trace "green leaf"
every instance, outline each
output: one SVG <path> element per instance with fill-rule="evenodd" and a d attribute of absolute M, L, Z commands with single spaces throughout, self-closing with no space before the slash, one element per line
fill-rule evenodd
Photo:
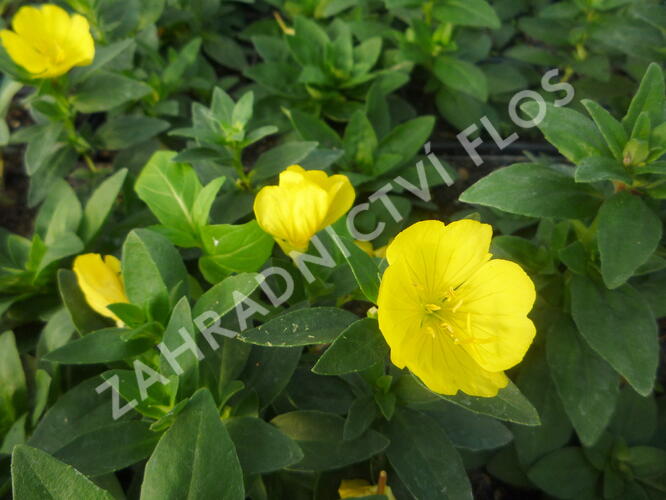
<path fill-rule="evenodd" d="M 604 202 L 599 212 L 598 219 L 598 233 L 597 237 L 601 261 L 601 271 L 604 282 L 608 288 L 614 289 L 626 282 L 641 265 L 645 263 L 654 252 L 661 239 L 662 231 L 662 223 L 658 216 L 639 197 L 625 191 L 615 194 Z"/>
<path fill-rule="evenodd" d="M 474 451 L 497 449 L 509 443 L 513 438 L 513 434 L 505 425 L 490 417 L 472 413 L 456 405 L 442 401 L 436 410 L 425 412 L 432 418 L 445 430 L 447 436 L 457 448 L 463 448 Z"/>
<path fill-rule="evenodd" d="M 579 335 L 575 325 L 569 318 L 564 317 L 552 326 L 546 337 L 547 358 L 551 374 L 565 410 L 584 445 L 589 447 L 597 441 L 608 424 L 613 414 L 619 394 L 619 380 L 617 375 L 606 362 L 595 353 Z"/>
<path fill-rule="evenodd" d="M 363 172 L 371 173 L 374 160 L 374 153 L 378 145 L 377 137 L 373 128 L 366 114 L 363 110 L 359 110 L 353 113 L 347 126 L 344 133 L 343 142 L 345 154 L 349 162 L 358 167 Z"/>
<path fill-rule="evenodd" d="M 216 196 L 225 181 L 225 177 L 218 177 L 207 184 L 198 194 L 192 206 L 191 212 L 194 223 L 197 227 L 201 228 L 205 227 L 208 223 L 210 211 Z"/>
<path fill-rule="evenodd" d="M 635 475 L 642 478 L 647 478 L 662 475 L 666 469 L 666 450 L 658 448 L 646 446 L 633 447 L 629 451 L 629 456 L 627 462 L 631 467 Z"/>
<path fill-rule="evenodd" d="M 62 144 L 59 140 L 63 130 L 63 124 L 57 121 L 53 121 L 46 124 L 36 126 L 33 130 L 39 130 L 39 135 L 28 141 L 25 152 L 24 161 L 27 173 L 31 176 L 43 168 L 46 164 L 62 146 Z"/>
<path fill-rule="evenodd" d="M 170 127 L 169 122 L 155 118 L 148 117 L 140 115 L 131 115 L 129 116 L 117 116 L 110 119 L 96 131 L 96 135 L 101 143 L 103 148 L 113 150 L 125 149 L 129 147 L 147 141 Z"/>
<path fill-rule="evenodd" d="M 136 401 L 137 405 L 132 408 L 137 412 L 150 418 L 155 419 L 163 418 L 165 414 L 173 404 L 178 382 L 175 377 L 171 377 L 168 384 L 155 383 L 145 388 L 145 399 L 143 396 L 135 370 L 112 369 L 101 374 L 102 379 L 111 383 L 116 384 L 118 394 L 122 397 L 123 400 L 129 402 Z"/>
<path fill-rule="evenodd" d="M 584 98 L 581 102 L 591 116 L 605 140 L 614 157 L 618 160 L 623 161 L 623 150 L 628 139 L 628 135 L 621 123 L 617 120 L 604 108 L 595 102 Z"/>
<path fill-rule="evenodd" d="M 392 466 L 411 494 L 416 498 L 424 500 L 439 500 L 443 499 L 458 500 L 473 498 L 471 487 L 461 458 L 441 427 L 431 418 L 421 413 L 401 408 L 395 415 L 388 426 L 388 437 L 392 441 L 386 453 Z"/>
<path fill-rule="evenodd" d="M 630 446 L 641 444 L 648 444 L 653 437 L 658 427 L 658 419 L 659 409 L 653 393 L 646 397 L 639 395 L 632 387 L 625 385 L 621 391 L 616 410 L 611 421 L 610 429 L 613 434 L 621 437 Z"/>
<path fill-rule="evenodd" d="M 150 423 L 136 420 L 115 422 L 105 427 L 92 430 L 78 436 L 54 454 L 55 457 L 71 465 L 84 474 L 91 476 L 99 476 L 121 470 L 144 460 L 151 454 L 160 435 L 150 430 Z"/>
<path fill-rule="evenodd" d="M 628 184 L 632 184 L 632 178 L 627 171 L 621 162 L 615 159 L 604 157 L 598 157 L 590 156 L 580 161 L 575 170 L 575 178 L 576 182 L 596 182 L 609 180 L 612 181 L 620 181 Z"/>
<path fill-rule="evenodd" d="M 648 395 L 653 388 L 658 361 L 658 346 L 656 322 L 649 306 L 638 292 L 629 285 L 624 285 L 614 290 L 608 290 L 603 286 L 583 276 L 573 275 L 571 283 L 571 303 L 573 317 L 580 332 L 590 346 L 630 383 L 641 395 Z"/>
<path fill-rule="evenodd" d="M 586 460 L 581 448 L 567 447 L 553 452 L 540 460 L 528 472 L 529 478 L 543 491 L 558 498 L 576 499 L 581 498 L 590 498 L 593 492 L 600 473 Z"/>
<path fill-rule="evenodd" d="M 201 190 L 201 184 L 194 169 L 189 165 L 172 161 L 176 153 L 169 151 L 158 151 L 151 158 L 144 168 L 136 182 L 135 189 L 138 195 L 149 207 L 153 213 L 164 226 L 178 230 L 187 235 L 189 238 L 174 242 L 180 246 L 196 246 L 197 227 L 192 213 L 195 202 Z"/>
<path fill-rule="evenodd" d="M 180 333 L 186 334 L 196 342 L 198 335 L 194 327 L 190 306 L 187 297 L 182 297 L 180 301 L 175 305 L 163 336 L 162 345 L 170 352 L 175 352 L 184 345 L 186 341 Z M 160 373 L 168 378 L 172 375 L 178 375 L 178 393 L 188 396 L 194 392 L 198 386 L 199 376 L 199 358 L 194 352 L 188 350 L 176 357 L 174 361 L 180 368 L 180 374 L 173 368 L 163 353 L 160 358 Z"/>
<path fill-rule="evenodd" d="M 237 305 L 238 300 L 234 295 L 234 291 L 245 297 L 249 296 L 262 282 L 262 277 L 255 273 L 242 273 L 228 278 L 212 287 L 203 294 L 196 303 L 193 310 L 193 316 L 197 317 L 209 311 L 216 313 L 221 317 L 233 310 Z"/>
<path fill-rule="evenodd" d="M 557 107 L 549 103 L 546 106 L 545 115 L 542 121 L 537 124 L 547 140 L 556 147 L 561 154 L 575 164 L 589 156 L 612 156 L 603 137 L 593 122 L 581 113 L 564 107 Z M 533 119 L 537 118 L 540 110 L 540 104 L 536 102 L 528 102 L 521 106 L 522 110 Z"/>
<path fill-rule="evenodd" d="M 22 445 L 15 448 L 12 457 L 12 486 L 14 498 L 19 499 L 29 499 L 46 498 L 56 500 L 69 500 L 75 498 L 94 500 L 113 500 L 113 496 L 108 492 L 100 488 L 82 474 L 73 468 L 61 462 L 44 452 L 28 446 Z"/>
<path fill-rule="evenodd" d="M 333 342 L 319 359 L 313 368 L 313 372 L 324 375 L 337 375 L 362 371 L 386 360 L 388 349 L 375 319 L 365 318 L 353 323 Z"/>
<path fill-rule="evenodd" d="M 0 436 L 4 436 L 9 427 L 27 408 L 27 388 L 26 381 L 20 356 L 16 346 L 14 335 L 10 330 L 0 334 Z"/>
<path fill-rule="evenodd" d="M 351 312 L 331 307 L 316 307 L 289 311 L 257 327 L 243 331 L 237 339 L 252 344 L 274 347 L 290 347 L 326 343 L 333 341 L 342 331 L 358 318 Z"/>
<path fill-rule="evenodd" d="M 60 297 L 68 312 L 78 332 L 82 335 L 94 331 L 102 329 L 109 326 L 109 322 L 96 313 L 88 304 L 82 292 L 79 288 L 77 278 L 74 272 L 67 269 L 59 269 L 57 277 L 59 293 Z"/>
<path fill-rule="evenodd" d="M 502 168 L 491 173 L 466 190 L 460 197 L 461 202 L 493 207 L 514 214 L 537 217 L 572 218 L 584 218 L 595 215 L 601 200 L 591 187 L 577 184 L 567 171 L 535 163 L 523 163 Z"/>
<path fill-rule="evenodd" d="M 409 405 L 421 410 L 429 410 L 434 401 L 434 407 L 437 408 L 438 399 L 443 399 L 472 412 L 523 425 L 534 426 L 540 425 L 539 415 L 533 406 L 514 384 L 510 382 L 507 387 L 499 391 L 497 396 L 493 398 L 474 397 L 462 393 L 452 396 L 447 396 L 434 393 L 430 391 L 412 374 L 400 377 L 394 389 L 399 398 Z"/>
<path fill-rule="evenodd" d="M 159 442 L 154 452 L 146 464 L 145 475 L 141 490 L 141 500 L 158 500 L 187 498 L 196 499 L 213 498 L 223 500 L 243 500 L 245 497 L 242 472 L 235 448 L 227 430 L 221 420 L 212 396 L 207 389 L 202 389 L 194 395 Z"/>
<path fill-rule="evenodd" d="M 121 169 L 102 183 L 93 193 L 85 206 L 81 222 L 78 233 L 85 242 L 89 242 L 95 237 L 109 215 L 126 178 L 127 174 L 127 169 Z"/>
<path fill-rule="evenodd" d="M 436 77 L 446 86 L 455 90 L 466 93 L 483 102 L 487 101 L 488 95 L 488 81 L 483 71 L 475 65 L 466 61 L 452 57 L 441 55 L 436 58 L 434 63 L 433 70 Z"/>
<path fill-rule="evenodd" d="M 395 155 L 399 158 L 399 162 L 393 162 L 390 167 L 397 167 L 399 163 L 408 161 L 414 157 L 431 135 L 435 121 L 434 117 L 430 116 L 422 116 L 405 122 L 392 129 L 389 133 L 380 143 L 377 152 L 378 157 L 386 155 Z M 376 167 L 376 174 L 381 174 L 390 169 L 381 169 Z"/>
<path fill-rule="evenodd" d="M 168 314 L 169 296 L 178 286 L 184 292 L 185 287 L 188 282 L 187 271 L 178 251 L 165 237 L 147 229 L 134 229 L 127 237 L 123 245 L 122 274 L 125 291 L 131 303 L 144 306 L 155 312 L 159 319 Z"/>
<path fill-rule="evenodd" d="M 379 285 L 380 279 L 378 267 L 374 259 L 357 246 L 350 238 L 338 235 L 336 238 L 332 238 L 336 245 L 341 251 L 345 260 L 350 267 L 359 287 L 368 301 L 376 303 L 379 290 Z"/>
<path fill-rule="evenodd" d="M 664 120 L 664 103 L 666 90 L 663 73 L 660 65 L 656 63 L 651 63 L 644 76 L 637 92 L 634 96 L 628 110 L 622 121 L 625 129 L 629 134 L 633 129 L 641 113 L 647 112 L 651 123 L 656 125 L 661 124 Z"/>
<path fill-rule="evenodd" d="M 200 259 L 200 268 L 207 271 L 212 266 L 219 268 L 222 273 L 241 272 L 251 272 L 258 271 L 269 258 L 274 244 L 273 238 L 262 230 L 256 221 L 253 220 L 247 223 L 239 225 L 224 224 L 207 226 L 202 231 L 202 238 L 205 250 L 207 254 Z M 207 280 L 210 273 L 205 273 Z M 212 280 L 213 284 L 220 280 Z"/>
<path fill-rule="evenodd" d="M 260 155 L 255 164 L 252 170 L 253 180 L 259 181 L 273 177 L 277 175 L 289 166 L 296 164 L 307 157 L 310 153 L 316 149 L 318 143 L 314 141 L 305 142 L 303 141 L 289 141 L 265 152 Z"/>
<path fill-rule="evenodd" d="M 121 361 L 139 355 L 152 347 L 154 343 L 150 338 L 142 337 L 127 338 L 127 334 L 132 330 L 120 328 L 106 328 L 88 334 L 44 355 L 44 360 L 65 364 L 89 364 L 108 363 L 116 361 Z"/>
<path fill-rule="evenodd" d="M 349 407 L 348 413 L 344 428 L 343 434 L 344 440 L 352 440 L 357 438 L 369 429 L 374 420 L 378 415 L 378 410 L 377 405 L 373 396 L 365 396 L 355 400 Z"/>
<path fill-rule="evenodd" d="M 296 369 L 301 357 L 302 347 L 274 349 L 269 347 L 251 346 L 238 342 L 238 344 L 251 347 L 251 351 L 244 371 L 241 378 L 246 381 L 246 386 L 258 394 L 262 410 L 270 405 L 289 383 Z"/>
<path fill-rule="evenodd" d="M 48 246 L 57 243 L 60 238 L 68 233 L 75 233 L 79 226 L 82 215 L 82 210 L 81 205 L 73 189 L 63 179 L 58 179 L 56 183 L 52 187 L 40 210 L 35 222 L 36 231 L 42 236 L 44 241 Z"/>
<path fill-rule="evenodd" d="M 90 113 L 107 111 L 126 103 L 138 100 L 152 92 L 151 87 L 144 83 L 122 75 L 105 71 L 99 71 L 88 78 L 76 88 L 71 100 L 74 108 L 83 113 Z"/>
<path fill-rule="evenodd" d="M 170 57 L 170 61 L 162 74 L 161 83 L 167 87 L 167 92 L 173 89 L 179 88 L 183 85 L 182 81 L 186 71 L 196 62 L 202 42 L 201 38 L 194 38 L 189 41 L 180 51 L 175 57 Z"/>
<path fill-rule="evenodd" d="M 321 147 L 338 148 L 342 148 L 342 142 L 338 134 L 327 124 L 322 120 L 312 115 L 293 108 L 288 114 L 293 126 L 304 141 L 317 141 Z"/>
<path fill-rule="evenodd" d="M 327 47 L 330 43 L 329 38 L 324 30 L 314 21 L 298 15 L 294 20 L 294 25 L 295 35 L 286 37 L 289 47 L 295 59 L 303 66 L 311 65 L 316 66 L 323 64 L 326 53 Z"/>
<path fill-rule="evenodd" d="M 295 411 L 279 415 L 270 422 L 297 443 L 304 455 L 304 459 L 297 464 L 290 467 L 291 469 L 320 471 L 337 468 L 364 461 L 382 452 L 388 446 L 389 442 L 384 436 L 373 430 L 369 430 L 361 436 L 353 440 L 344 441 L 343 436 L 345 422 L 343 418 L 333 414 L 316 411 Z"/>
<path fill-rule="evenodd" d="M 247 91 L 236 103 L 232 111 L 232 116 L 231 125 L 235 127 L 245 127 L 245 126 L 252 116 L 254 101 L 254 95 L 252 91 Z"/>
<path fill-rule="evenodd" d="M 549 371 L 544 351 L 531 351 L 527 359 L 522 362 L 520 371 L 516 382 L 518 386 L 539 413 L 540 425 L 531 427 L 519 426 L 512 426 L 516 451 L 519 461 L 525 466 L 529 465 L 546 454 L 567 444 L 570 440 L 572 432 L 572 427 L 565 412 Z"/>
<path fill-rule="evenodd" d="M 484 0 L 444 0 L 437 3 L 433 10 L 433 15 L 440 21 L 462 26 L 485 27 L 495 29 L 500 28 L 500 20 L 492 6 Z"/>
<path fill-rule="evenodd" d="M 258 418 L 248 417 L 236 417 L 225 421 L 229 434 L 235 445 L 242 468 L 246 475 L 262 474 L 279 470 L 299 462 L 304 458 L 303 453 L 295 442 L 275 427 Z"/>
<path fill-rule="evenodd" d="M 103 383 L 103 379 L 99 377 L 93 377 L 81 383 L 60 397 L 44 416 L 30 438 L 28 444 L 52 454 L 58 453 L 72 443 L 85 437 L 89 433 L 99 431 L 102 435 L 107 434 L 113 439 L 115 435 L 113 431 L 118 423 L 127 421 L 129 415 L 117 420 L 113 420 L 112 399 L 109 392 L 97 393 L 96 388 Z"/>

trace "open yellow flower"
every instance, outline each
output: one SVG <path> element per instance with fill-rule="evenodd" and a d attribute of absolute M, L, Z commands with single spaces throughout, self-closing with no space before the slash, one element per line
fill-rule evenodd
<path fill-rule="evenodd" d="M 535 335 L 535 327 L 527 316 L 535 300 L 535 289 L 531 280 L 517 264 L 501 259 L 491 260 L 489 250 L 492 234 L 491 226 L 472 220 L 462 220 L 446 225 L 438 221 L 424 221 L 413 225 L 401 232 L 389 246 L 387 253 L 388 267 L 383 275 L 378 298 L 378 317 L 380 329 L 391 349 L 391 360 L 400 368 L 407 367 L 434 392 L 453 396 L 458 390 L 473 396 L 492 397 L 509 383 L 504 371 L 521 361 Z"/>
<path fill-rule="evenodd" d="M 115 257 L 107 254 L 103 260 L 100 254 L 89 253 L 77 256 L 73 265 L 73 269 L 77 277 L 78 283 L 87 302 L 93 310 L 103 316 L 113 319 L 118 326 L 123 326 L 122 321 L 106 306 L 116 303 L 129 303 L 127 298 L 121 276 L 121 262 Z"/>
<path fill-rule="evenodd" d="M 91 64 L 94 58 L 95 48 L 88 21 L 83 16 L 76 14 L 70 16 L 66 11 L 56 5 L 46 4 L 38 7 L 26 6 L 19 9 L 12 21 L 12 30 L 0 30 L 0 40 L 13 61 L 27 70 L 35 78 L 54 78 L 67 72 L 73 67 Z"/>
<path fill-rule="evenodd" d="M 254 204 L 254 212 L 258 223 L 263 230 L 273 236 L 285 253 L 289 254 L 293 251 L 303 252 L 307 250 L 310 239 L 318 232 L 336 221 L 350 209 L 355 198 L 355 192 L 348 178 L 343 175 L 328 176 L 323 170 L 305 170 L 297 165 L 291 165 L 279 175 L 279 185 L 263 187 L 257 195 Z"/>

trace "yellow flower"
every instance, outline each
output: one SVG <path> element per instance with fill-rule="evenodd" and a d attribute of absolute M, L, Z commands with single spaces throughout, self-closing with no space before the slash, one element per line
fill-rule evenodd
<path fill-rule="evenodd" d="M 451 395 L 460 390 L 472 396 L 492 397 L 509 382 L 504 372 L 521 361 L 535 335 L 535 327 L 527 316 L 535 300 L 535 289 L 531 280 L 517 264 L 501 259 L 491 260 L 489 249 L 492 233 L 491 226 L 472 220 L 462 220 L 446 225 L 438 221 L 424 221 L 413 225 L 400 233 L 387 249 L 388 267 L 383 275 L 378 298 L 378 317 L 380 329 L 391 349 L 391 361 L 400 368 L 407 367 L 434 392 Z"/>
<path fill-rule="evenodd" d="M 367 480 L 354 479 L 356 480 L 342 480 L 338 492 L 340 496 L 340 499 L 347 499 L 360 498 L 380 494 L 378 491 L 379 485 L 371 485 Z M 395 497 L 392 492 L 390 487 L 386 486 L 385 485 L 384 490 L 381 494 L 385 495 L 390 500 L 395 500 Z"/>
<path fill-rule="evenodd" d="M 101 255 L 89 253 L 77 256 L 74 262 L 73 269 L 77 277 L 78 283 L 88 304 L 99 314 L 114 320 L 118 326 L 123 326 L 122 321 L 106 306 L 116 303 L 129 303 L 127 298 L 121 276 L 121 263 L 116 257 L 109 255 L 105 256 L 103 261 Z"/>
<path fill-rule="evenodd" d="M 88 21 L 81 15 L 75 14 L 70 16 L 66 11 L 55 5 L 47 4 L 38 7 L 24 6 L 15 15 L 12 22 L 13 31 L 7 30 L 0 31 L 0 40 L 13 61 L 31 73 L 33 78 L 54 78 L 67 72 L 73 67 L 91 64 L 94 58 L 95 48 Z"/>
<path fill-rule="evenodd" d="M 374 247 L 370 241 L 353 240 L 357 247 L 358 247 L 371 257 L 386 258 L 386 252 L 388 245 L 385 245 L 376 249 Z"/>
<path fill-rule="evenodd" d="M 254 204 L 254 212 L 258 223 L 263 230 L 273 236 L 286 254 L 294 251 L 303 252 L 307 250 L 310 239 L 318 232 L 336 221 L 350 209 L 355 198 L 355 192 L 348 178 L 343 175 L 328 176 L 323 170 L 305 170 L 297 165 L 291 165 L 279 175 L 279 186 L 267 186 L 262 188 L 257 195 Z"/>

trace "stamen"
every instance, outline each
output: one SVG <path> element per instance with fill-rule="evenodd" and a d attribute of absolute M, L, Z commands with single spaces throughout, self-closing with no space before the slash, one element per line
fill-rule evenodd
<path fill-rule="evenodd" d="M 433 313 L 437 311 L 441 310 L 441 307 L 435 304 L 430 304 L 425 304 L 424 309 L 429 313 Z"/>

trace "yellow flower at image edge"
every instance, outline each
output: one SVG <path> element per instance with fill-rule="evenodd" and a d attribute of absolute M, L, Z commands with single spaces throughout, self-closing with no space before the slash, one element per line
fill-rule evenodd
<path fill-rule="evenodd" d="M 121 263 L 116 257 L 108 255 L 103 258 L 98 254 L 84 254 L 76 257 L 72 268 L 77 277 L 78 283 L 88 304 L 96 312 L 115 321 L 118 326 L 122 326 L 122 321 L 106 306 L 116 303 L 129 303 L 127 298 L 121 276 Z"/>
<path fill-rule="evenodd" d="M 523 358 L 535 335 L 535 327 L 527 315 L 535 302 L 535 288 L 531 280 L 517 264 L 501 259 L 490 260 L 491 226 L 472 220 L 462 220 L 446 225 L 438 221 L 424 221 L 413 225 L 401 232 L 387 248 L 388 266 L 382 278 L 378 299 L 378 317 L 380 329 L 391 349 L 391 361 L 400 368 L 408 367 L 431 391 L 451 396 L 459 391 L 473 396 L 492 397 L 509 383 L 504 371 L 519 363 Z"/>
<path fill-rule="evenodd" d="M 95 48 L 88 21 L 83 16 L 76 14 L 70 15 L 63 9 L 55 5 L 48 4 L 37 7 L 25 6 L 19 9 L 12 21 L 12 30 L 0 30 L 0 41 L 13 61 L 24 68 L 35 78 L 54 78 L 67 72 L 73 67 L 91 64 L 94 58 Z"/>
<path fill-rule="evenodd" d="M 279 185 L 263 187 L 258 193 L 254 202 L 254 212 L 259 226 L 276 240 L 286 254 L 294 251 L 303 252 L 307 250 L 310 240 L 315 234 L 336 221 L 350 209 L 355 198 L 355 192 L 348 178 L 342 174 L 328 176 L 326 172 L 319 170 L 305 170 L 297 165 L 291 165 L 279 175 Z"/>

